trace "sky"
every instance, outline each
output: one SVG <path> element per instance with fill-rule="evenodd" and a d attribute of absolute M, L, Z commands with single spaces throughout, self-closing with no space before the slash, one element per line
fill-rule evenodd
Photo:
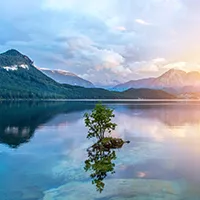
<path fill-rule="evenodd" d="M 59 69 L 67 70 L 76 74 L 97 84 L 103 84 L 108 85 L 146 77 L 155 77 L 172 68 L 181 69 L 187 71 L 200 70 L 200 0 L 34 0 L 30 1 L 24 0 L 0 0 L 0 6 L 1 10 L 0 15 L 0 53 L 10 49 L 16 49 L 28 56 L 34 61 L 35 66 L 42 68 Z"/>

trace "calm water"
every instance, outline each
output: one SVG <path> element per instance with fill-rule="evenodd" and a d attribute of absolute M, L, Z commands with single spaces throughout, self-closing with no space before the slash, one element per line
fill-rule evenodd
<path fill-rule="evenodd" d="M 132 142 L 124 145 L 122 149 L 116 151 L 117 158 L 115 161 L 115 174 L 108 175 L 105 180 L 105 188 L 101 194 L 96 191 L 95 185 L 91 185 L 90 173 L 84 171 L 84 162 L 87 158 L 87 154 L 86 150 L 93 142 L 86 139 L 87 130 L 84 126 L 83 115 L 86 111 L 90 111 L 95 105 L 91 102 L 78 103 L 74 102 L 57 103 L 0 103 L 0 200 L 116 200 L 200 200 L 200 104 L 196 103 L 185 104 L 183 103 L 170 103 L 134 104 L 129 102 L 125 103 L 110 103 L 106 105 L 113 108 L 116 116 L 115 121 L 118 125 L 117 129 L 112 134 Z"/>

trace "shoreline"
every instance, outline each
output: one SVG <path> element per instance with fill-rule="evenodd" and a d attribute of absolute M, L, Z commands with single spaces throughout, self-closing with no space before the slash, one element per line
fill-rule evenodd
<path fill-rule="evenodd" d="M 63 102 L 200 102 L 200 99 L 0 99 L 0 102 L 11 101 L 15 102 L 19 101 L 21 102 L 26 101 L 24 102 L 36 101 L 40 101 L 44 102 L 45 101 L 50 102 L 48 101 Z"/>

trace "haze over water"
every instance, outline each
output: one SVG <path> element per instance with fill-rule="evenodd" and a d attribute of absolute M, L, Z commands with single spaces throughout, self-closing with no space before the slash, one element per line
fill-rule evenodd
<path fill-rule="evenodd" d="M 182 200 L 200 200 L 200 148 L 199 144 L 200 138 L 200 103 L 196 102 L 185 103 L 181 102 L 163 103 L 145 103 L 117 102 L 103 103 L 114 109 L 115 117 L 114 121 L 118 124 L 117 128 L 113 135 L 131 141 L 131 143 L 116 151 L 117 158 L 115 161 L 115 174 L 107 176 L 105 180 L 105 188 L 101 194 L 96 191 L 95 185 L 91 185 L 90 174 L 84 171 L 84 162 L 87 158 L 87 154 L 86 150 L 93 142 L 86 139 L 87 134 L 87 130 L 84 126 L 83 116 L 86 111 L 90 111 L 94 106 L 94 102 L 53 102 L 44 103 L 39 102 L 29 103 L 0 103 L 0 158 L 1 162 L 0 169 L 0 200 L 74 200 L 78 199 L 89 200 Z"/>

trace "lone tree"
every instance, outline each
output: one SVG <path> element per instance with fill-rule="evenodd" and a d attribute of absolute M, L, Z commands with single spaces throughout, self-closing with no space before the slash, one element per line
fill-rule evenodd
<path fill-rule="evenodd" d="M 106 107 L 100 103 L 96 105 L 92 112 L 93 113 L 85 113 L 84 118 L 85 116 L 85 126 L 89 128 L 87 138 L 97 137 L 99 141 L 104 140 L 106 132 L 109 136 L 110 135 L 112 131 L 116 129 L 117 124 L 113 123 L 112 120 L 115 116 L 113 113 L 113 110 Z"/>
<path fill-rule="evenodd" d="M 90 170 L 93 172 L 89 175 L 92 179 L 92 183 L 96 185 L 97 191 L 102 192 L 104 188 L 104 182 L 103 182 L 106 177 L 108 173 L 115 173 L 114 169 L 115 165 L 113 161 L 117 158 L 114 149 L 118 149 L 122 147 L 124 143 L 128 143 L 131 141 L 124 141 L 120 138 L 114 138 L 110 136 L 112 131 L 116 128 L 117 124 L 113 123 L 112 120 L 114 117 L 113 110 L 106 107 L 101 104 L 97 104 L 91 113 L 87 113 L 84 115 L 85 119 L 85 126 L 89 128 L 87 138 L 89 139 L 94 137 L 97 138 L 97 142 L 87 149 L 88 154 L 88 158 L 85 162 L 85 167 L 83 168 L 87 171 Z"/>

